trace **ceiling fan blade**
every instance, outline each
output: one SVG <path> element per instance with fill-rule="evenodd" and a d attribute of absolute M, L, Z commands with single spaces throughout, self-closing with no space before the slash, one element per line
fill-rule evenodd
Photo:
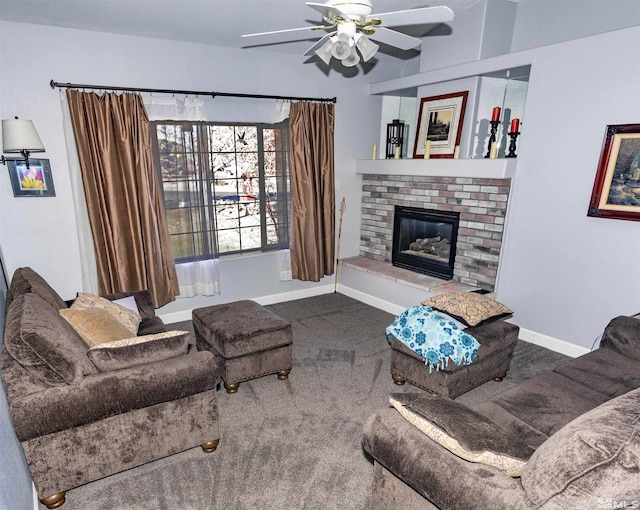
<path fill-rule="evenodd" d="M 314 54 L 317 49 L 324 45 L 327 40 L 331 37 L 332 33 L 330 33 L 325 35 L 311 47 L 303 54 L 305 56 L 309 56 Z"/>
<path fill-rule="evenodd" d="M 272 31 L 259 33 L 245 34 L 240 37 L 245 38 L 252 38 L 251 43 L 258 45 L 265 45 L 282 43 L 286 42 L 313 39 L 323 36 L 323 33 L 318 27 L 304 27 L 300 28 Z"/>
<path fill-rule="evenodd" d="M 338 9 L 334 7 L 322 3 L 310 2 L 306 2 L 306 5 L 317 11 L 321 13 L 325 19 L 333 21 L 337 18 L 348 20 L 349 18 L 348 16 Z"/>
<path fill-rule="evenodd" d="M 380 19 L 385 26 L 400 26 L 439 23 L 454 20 L 454 13 L 449 7 L 443 6 L 436 6 L 434 7 L 429 7 L 398 11 L 368 15 L 367 19 Z"/>
<path fill-rule="evenodd" d="M 423 43 L 421 39 L 414 37 L 389 29 L 382 27 L 376 27 L 374 33 L 368 36 L 369 38 L 382 43 L 405 50 L 413 49 L 419 47 Z"/>

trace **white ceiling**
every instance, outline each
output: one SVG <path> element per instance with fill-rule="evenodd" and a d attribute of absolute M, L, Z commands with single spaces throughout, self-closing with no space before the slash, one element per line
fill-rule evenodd
<path fill-rule="evenodd" d="M 321 15 L 304 4 L 304 0 L 0 0 L 0 19 L 10 21 L 165 39 L 237 48 L 247 47 L 250 40 L 241 38 L 241 34 L 310 26 L 321 22 Z M 447 5 L 457 14 L 481 0 L 373 0 L 375 13 L 401 10 L 432 5 Z M 301 53 L 314 42 L 306 41 L 265 46 L 268 51 L 287 53 Z M 401 31 L 416 36 L 424 35 L 419 27 L 406 27 Z M 319 38 L 325 32 L 318 32 Z"/>

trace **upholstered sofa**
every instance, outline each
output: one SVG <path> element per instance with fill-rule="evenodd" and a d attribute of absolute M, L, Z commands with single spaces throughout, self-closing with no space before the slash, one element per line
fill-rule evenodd
<path fill-rule="evenodd" d="M 533 377 L 472 407 L 428 392 L 391 395 L 392 407 L 377 411 L 369 417 L 364 427 L 363 447 L 374 459 L 373 509 L 419 509 L 436 508 L 444 510 L 523 509 L 561 509 L 640 508 L 640 320 L 628 317 L 617 317 L 605 329 L 598 349 L 564 363 L 548 373 Z"/>
<path fill-rule="evenodd" d="M 119 341 L 111 347 L 104 344 L 91 348 L 61 312 L 75 313 L 78 309 L 69 305 L 31 268 L 20 268 L 14 274 L 7 295 L 4 341 L 0 355 L 0 369 L 15 432 L 23 448 L 40 501 L 50 508 L 62 506 L 67 490 L 112 474 L 200 445 L 206 453 L 216 449 L 219 439 L 216 391 L 219 380 L 219 370 L 211 353 L 189 350 L 189 333 L 165 332 L 166 328 L 155 312 L 149 293 L 140 291 L 109 296 L 111 300 L 133 296 L 139 317 L 137 336 Z"/>

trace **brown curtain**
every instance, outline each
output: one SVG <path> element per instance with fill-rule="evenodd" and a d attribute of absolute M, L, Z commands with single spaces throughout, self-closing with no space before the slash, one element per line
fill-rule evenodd
<path fill-rule="evenodd" d="M 153 167 L 149 134 L 149 123 L 140 95 L 105 93 L 101 95 L 68 90 L 67 95 L 83 179 L 83 184 L 95 248 L 98 274 L 98 289 L 101 294 L 146 289 L 151 292 L 155 306 L 159 307 L 173 300 L 179 292 L 177 278 L 171 250 L 161 190 Z"/>
<path fill-rule="evenodd" d="M 334 274 L 335 217 L 334 161 L 334 104 L 299 102 L 291 104 L 290 115 L 291 163 L 291 234 L 290 243 L 292 278 L 308 281 L 319 281 L 323 276 Z"/>

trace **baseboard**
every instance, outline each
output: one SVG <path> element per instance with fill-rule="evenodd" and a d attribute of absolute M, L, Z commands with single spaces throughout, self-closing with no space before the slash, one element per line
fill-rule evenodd
<path fill-rule="evenodd" d="M 589 349 L 552 337 L 526 329 L 520 327 L 519 335 L 519 339 L 531 343 L 541 346 L 562 354 L 575 358 L 585 354 L 589 352 Z"/>
<path fill-rule="evenodd" d="M 338 283 L 337 287 L 337 291 L 347 296 L 379 309 L 385 311 L 394 315 L 398 315 L 406 309 L 406 308 L 373 296 Z"/>
<path fill-rule="evenodd" d="M 252 298 L 252 300 L 262 305 L 267 305 L 300 299 L 326 294 L 333 293 L 334 289 L 334 285 L 323 285 L 320 286 L 283 293 Z M 192 319 L 192 309 L 189 309 L 180 311 L 158 315 L 165 324 L 170 324 L 184 321 Z"/>
<path fill-rule="evenodd" d="M 536 332 L 528 329 L 520 328 L 519 338 L 524 341 L 547 348 L 556 352 L 575 358 L 587 353 L 589 349 L 569 343 L 565 341 Z M 335 290 L 333 285 L 324 285 L 316 287 L 289 292 L 258 297 L 253 300 L 262 305 L 267 305 L 331 293 Z M 336 290 L 342 294 L 397 316 L 406 309 L 403 307 L 338 283 Z M 192 319 L 192 309 L 177 312 L 164 314 L 159 317 L 167 324 L 188 320 Z"/>

